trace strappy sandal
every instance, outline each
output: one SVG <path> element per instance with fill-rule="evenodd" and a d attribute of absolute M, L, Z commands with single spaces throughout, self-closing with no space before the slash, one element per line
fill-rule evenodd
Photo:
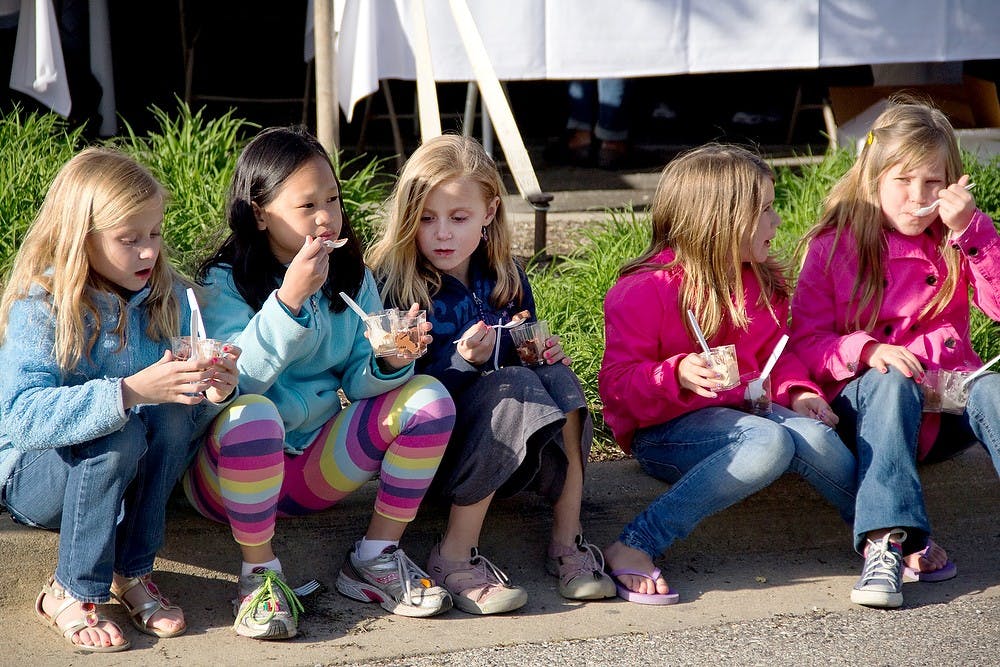
<path fill-rule="evenodd" d="M 113 586 L 110 595 L 121 604 L 125 609 L 133 626 L 142 633 L 160 638 L 171 638 L 183 634 L 187 628 L 186 623 L 176 630 L 172 631 L 161 630 L 148 625 L 152 616 L 162 610 L 180 610 L 178 606 L 172 605 L 166 597 L 161 594 L 157 586 L 152 581 L 148 574 L 145 578 L 137 577 L 130 578 L 120 590 Z M 142 586 L 147 597 L 147 601 L 134 605 L 126 599 L 124 595 L 137 586 Z"/>
<path fill-rule="evenodd" d="M 89 628 L 93 628 L 102 623 L 106 622 L 121 630 L 115 623 L 98 615 L 95 603 L 81 602 L 68 596 L 65 590 L 54 586 L 54 576 L 44 585 L 35 602 L 35 611 L 38 618 L 44 623 L 62 635 L 65 641 L 76 649 L 87 652 L 104 653 L 120 652 L 131 648 L 131 643 L 126 637 L 122 644 L 109 646 L 80 644 L 73 641 L 73 637 L 76 633 Z M 63 627 L 59 626 L 58 619 L 61 615 L 78 603 L 84 617 L 72 620 Z M 47 596 L 64 601 L 51 616 L 44 611 L 42 600 Z"/>

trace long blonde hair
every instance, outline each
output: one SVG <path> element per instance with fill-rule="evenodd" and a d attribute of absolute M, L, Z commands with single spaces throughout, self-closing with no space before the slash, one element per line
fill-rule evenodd
<path fill-rule="evenodd" d="M 494 220 L 485 227 L 485 250 L 489 267 L 497 275 L 497 283 L 488 301 L 496 308 L 512 302 L 519 303 L 522 298 L 522 287 L 511 249 L 511 231 L 503 201 L 506 191 L 495 163 L 475 139 L 447 133 L 429 140 L 420 146 L 406 162 L 387 205 L 387 218 L 381 237 L 368 252 L 368 261 L 382 287 L 381 294 L 384 303 L 403 306 L 416 302 L 427 307 L 443 283 L 441 273 L 419 252 L 416 239 L 426 198 L 433 188 L 447 181 L 463 178 L 472 180 L 478 187 L 486 203 L 500 196 Z"/>
<path fill-rule="evenodd" d="M 899 164 L 905 172 L 944 156 L 946 183 L 955 183 L 962 174 L 961 157 L 953 127 L 941 111 L 909 97 L 896 96 L 875 121 L 860 156 L 848 171 L 834 186 L 824 202 L 824 211 L 819 221 L 804 237 L 803 244 L 807 244 L 819 234 L 829 229 L 835 229 L 837 241 L 846 230 L 854 237 L 858 262 L 858 271 L 852 288 L 851 301 L 857 307 L 844 324 L 849 329 L 872 329 L 875 325 L 884 295 L 886 239 L 884 218 L 879 197 L 879 181 L 887 171 Z M 941 250 L 947 266 L 947 276 L 940 291 L 919 316 L 938 315 L 953 297 L 960 272 L 960 255 L 946 241 L 948 235 L 942 235 Z M 860 320 L 868 308 L 871 312 L 866 323 Z M 833 260 L 833 247 L 826 263 Z"/>
<path fill-rule="evenodd" d="M 0 299 L 0 339 L 6 338 L 11 308 L 14 302 L 26 297 L 33 284 L 37 284 L 51 296 L 55 325 L 54 351 L 57 364 L 64 372 L 73 370 L 94 345 L 98 331 L 93 328 L 88 334 L 85 319 L 97 320 L 99 315 L 94 291 L 114 294 L 120 300 L 119 319 L 116 329 L 121 347 L 125 344 L 125 323 L 124 302 L 111 285 L 92 270 L 86 247 L 87 235 L 114 228 L 152 202 L 166 203 L 166 192 L 150 173 L 126 155 L 107 148 L 88 148 L 73 157 L 59 171 L 22 243 Z M 156 341 L 178 332 L 179 307 L 172 291 L 173 282 L 177 277 L 161 248 L 149 280 L 150 294 L 146 302 L 149 318 L 147 334 Z"/>
<path fill-rule="evenodd" d="M 742 276 L 742 249 L 751 239 L 763 210 L 765 184 L 774 180 L 773 172 L 760 156 L 738 146 L 711 143 L 682 154 L 667 164 L 660 177 L 652 205 L 652 237 L 650 245 L 642 255 L 623 266 L 620 275 L 679 266 L 683 268 L 680 293 L 681 311 L 693 310 L 707 338 L 715 335 L 726 317 L 736 326 L 746 330 L 748 324 Z M 777 260 L 770 258 L 764 263 L 749 262 L 761 288 L 761 301 L 777 320 L 770 302 L 772 296 L 788 297 L 787 286 Z M 651 261 L 667 247 L 674 251 L 676 259 L 666 264 Z M 695 335 L 685 317 L 684 322 L 693 339 Z"/>

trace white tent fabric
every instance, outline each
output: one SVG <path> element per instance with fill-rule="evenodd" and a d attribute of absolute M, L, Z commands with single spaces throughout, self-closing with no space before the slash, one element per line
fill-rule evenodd
<path fill-rule="evenodd" d="M 1000 58 L 1000 40 L 995 37 L 1000 21 L 1000 4 L 994 0 L 912 0 L 902 6 L 898 0 L 719 0 L 709 3 L 686 0 L 469 0 L 468 4 L 499 80 L 602 78 L 932 61 L 937 62 Z M 412 27 L 406 0 L 345 0 L 337 50 L 338 98 L 349 120 L 356 102 L 377 90 L 380 78 L 416 79 L 411 49 Z M 446 0 L 425 0 L 434 76 L 437 81 L 469 81 L 475 79 Z"/>
<path fill-rule="evenodd" d="M 9 87 L 38 100 L 62 116 L 67 116 L 71 110 L 71 102 L 61 44 L 52 0 L 22 0 Z"/>
<path fill-rule="evenodd" d="M 32 97 L 62 116 L 68 116 L 72 109 L 72 104 L 56 17 L 52 0 L 21 0 L 16 40 L 9 87 Z M 100 107 L 103 122 L 99 131 L 102 136 L 111 136 L 116 132 L 117 124 L 107 0 L 89 0 L 91 70 L 103 89 Z"/>

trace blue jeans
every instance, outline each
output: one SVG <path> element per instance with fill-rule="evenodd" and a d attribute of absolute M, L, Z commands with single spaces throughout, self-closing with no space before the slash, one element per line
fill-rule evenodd
<path fill-rule="evenodd" d="M 854 532 L 854 547 L 862 552 L 868 531 L 899 527 L 906 529 L 907 537 L 903 552 L 910 553 L 923 547 L 931 530 L 925 507 L 916 460 L 923 396 L 919 385 L 892 367 L 886 374 L 872 369 L 847 384 L 832 404 L 842 421 L 840 427 L 850 431 L 844 438 L 854 437 L 858 461 L 858 485 Z M 1000 470 L 1000 374 L 988 373 L 972 383 L 965 414 L 958 420 L 959 427 L 971 432 L 990 452 L 995 468 Z M 938 442 L 957 436 L 954 432 L 943 430 Z M 944 425 L 956 423 L 950 420 L 941 420 Z"/>
<path fill-rule="evenodd" d="M 626 80 L 619 78 L 569 81 L 568 92 L 570 107 L 567 129 L 589 131 L 593 128 L 594 134 L 598 139 L 609 141 L 625 141 L 628 137 L 628 116 L 625 104 Z M 595 104 L 597 108 L 597 122 L 595 127 L 594 120 Z"/>
<path fill-rule="evenodd" d="M 84 602 L 107 603 L 113 573 L 129 578 L 151 573 L 155 557 L 164 540 L 164 517 L 167 500 L 188 459 L 194 433 L 191 407 L 174 404 L 143 406 L 119 431 L 78 445 L 25 452 L 4 488 L 3 501 L 13 518 L 23 524 L 60 531 L 56 580 L 73 598 Z"/>
<path fill-rule="evenodd" d="M 647 474 L 673 484 L 669 490 L 654 501 L 624 528 L 618 539 L 628 546 L 643 551 L 655 559 L 675 540 L 687 536 L 702 519 L 736 503 L 769 485 L 788 470 L 800 474 L 838 509 L 845 521 L 852 522 L 854 509 L 855 461 L 833 429 L 776 404 L 768 417 L 755 416 L 730 408 L 718 407 L 699 409 L 661 425 L 637 430 L 632 444 L 633 454 Z"/>

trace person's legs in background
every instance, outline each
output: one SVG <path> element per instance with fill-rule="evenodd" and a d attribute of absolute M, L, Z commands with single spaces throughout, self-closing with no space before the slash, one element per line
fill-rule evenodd
<path fill-rule="evenodd" d="M 575 80 L 568 83 L 569 113 L 566 127 L 567 131 L 566 147 L 571 161 L 582 164 L 589 164 L 592 159 L 592 146 L 595 138 L 600 141 L 597 157 L 598 166 L 602 168 L 613 168 L 619 165 L 627 153 L 628 126 L 627 81 L 621 77 L 595 80 Z"/>

